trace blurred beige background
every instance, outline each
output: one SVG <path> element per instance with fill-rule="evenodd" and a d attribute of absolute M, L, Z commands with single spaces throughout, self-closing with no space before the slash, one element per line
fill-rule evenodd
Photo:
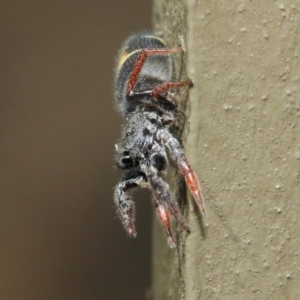
<path fill-rule="evenodd" d="M 121 43 L 127 35 L 138 30 L 150 28 L 151 10 L 151 1 L 128 0 L 108 1 L 72 1 L 68 0 L 50 1 L 0 1 L 0 212 L 0 300 L 117 299 L 144 299 L 145 292 L 150 287 L 151 205 L 148 195 L 137 201 L 137 223 L 138 237 L 134 241 L 128 238 L 116 217 L 112 196 L 112 188 L 118 181 L 121 173 L 113 169 L 114 142 L 119 136 L 122 119 L 114 109 L 112 93 L 113 68 L 115 56 Z"/>

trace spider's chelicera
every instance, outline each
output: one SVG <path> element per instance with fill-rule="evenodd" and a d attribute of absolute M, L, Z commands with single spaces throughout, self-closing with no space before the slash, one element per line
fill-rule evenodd
<path fill-rule="evenodd" d="M 135 207 L 128 190 L 137 187 L 145 187 L 152 190 L 152 200 L 156 209 L 157 216 L 162 224 L 171 248 L 176 247 L 170 227 L 170 215 L 174 217 L 186 231 L 190 231 L 189 227 L 183 216 L 177 203 L 173 197 L 168 185 L 163 179 L 166 173 L 168 164 L 168 154 L 175 161 L 198 205 L 202 215 L 206 214 L 203 199 L 197 177 L 190 165 L 179 142 L 170 132 L 171 127 L 180 113 L 171 93 L 175 88 L 192 85 L 189 80 L 179 82 L 174 80 L 173 62 L 171 54 L 181 51 L 181 47 L 167 48 L 162 38 L 158 35 L 143 32 L 132 36 L 127 39 L 120 51 L 117 63 L 115 86 L 115 98 L 118 109 L 127 120 L 126 124 L 123 129 L 122 136 L 116 147 L 116 166 L 126 171 L 114 191 L 114 199 L 118 214 L 129 236 L 136 237 L 136 232 L 134 224 L 135 218 Z"/>

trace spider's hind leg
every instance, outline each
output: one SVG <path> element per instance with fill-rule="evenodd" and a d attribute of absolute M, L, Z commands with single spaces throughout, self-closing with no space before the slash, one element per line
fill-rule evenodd
<path fill-rule="evenodd" d="M 146 59 L 149 55 L 166 55 L 174 53 L 181 51 L 181 47 L 174 47 L 176 48 L 165 49 L 167 48 L 149 49 L 146 48 L 141 51 L 140 52 L 136 60 L 130 75 L 127 88 L 127 95 L 131 96 L 134 95 L 134 87 L 138 79 L 138 77 L 140 73 Z"/>

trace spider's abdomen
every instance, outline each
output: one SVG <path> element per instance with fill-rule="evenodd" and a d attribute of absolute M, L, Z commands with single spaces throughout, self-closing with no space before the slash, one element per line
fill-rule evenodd
<path fill-rule="evenodd" d="M 151 55 L 147 57 L 139 74 L 139 76 L 134 88 L 136 96 L 132 99 L 128 99 L 127 88 L 129 78 L 137 58 L 143 49 L 162 49 L 166 48 L 166 44 L 162 38 L 150 32 L 143 32 L 129 37 L 124 43 L 119 53 L 117 60 L 117 64 L 115 74 L 115 82 L 114 87 L 116 104 L 118 109 L 124 116 L 133 111 L 141 103 L 146 101 L 150 97 L 149 94 L 142 94 L 143 92 L 152 90 L 156 86 L 161 83 L 173 80 L 173 66 L 172 57 L 165 55 Z"/>

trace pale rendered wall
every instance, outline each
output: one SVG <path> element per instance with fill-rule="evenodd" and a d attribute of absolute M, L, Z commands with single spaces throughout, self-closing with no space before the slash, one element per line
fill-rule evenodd
<path fill-rule="evenodd" d="M 187 74 L 196 84 L 190 91 L 187 106 L 187 121 L 182 135 L 187 155 L 199 176 L 205 195 L 208 216 L 203 221 L 189 194 L 184 210 L 193 232 L 189 235 L 184 233 L 175 225 L 179 246 L 175 251 L 168 249 L 161 229 L 156 222 L 154 231 L 153 292 L 156 299 L 298 299 L 300 295 L 299 287 L 300 277 L 299 239 L 300 189 L 300 76 L 299 45 L 300 1 L 206 1 L 188 0 L 183 2 L 156 0 L 154 7 L 153 21 L 155 29 L 165 31 L 172 44 L 185 43 L 187 58 Z M 179 183 L 171 177 L 171 181 Z"/>

